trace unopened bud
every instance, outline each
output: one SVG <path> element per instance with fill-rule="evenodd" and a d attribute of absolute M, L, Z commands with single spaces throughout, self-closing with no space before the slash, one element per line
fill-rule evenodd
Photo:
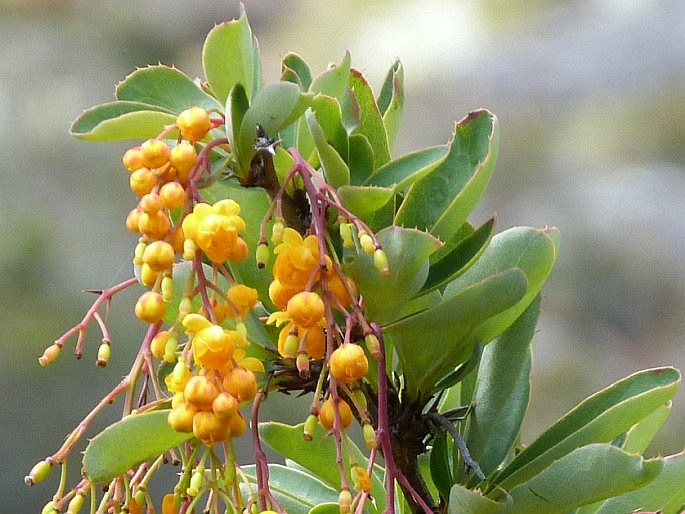
<path fill-rule="evenodd" d="M 41 514 L 59 514 L 59 511 L 56 509 L 54 500 L 53 500 L 49 502 L 42 508 Z"/>
<path fill-rule="evenodd" d="M 356 403 L 362 410 L 366 410 L 367 406 L 367 401 L 366 397 L 361 389 L 357 388 L 356 387 L 353 391 L 354 399 Z"/>
<path fill-rule="evenodd" d="M 362 433 L 366 446 L 369 450 L 374 449 L 377 447 L 376 433 L 373 427 L 370 423 L 365 423 L 362 428 Z"/>
<path fill-rule="evenodd" d="M 174 288 L 173 279 L 169 276 L 164 276 L 161 283 L 161 291 L 164 302 L 169 302 L 173 300 L 174 294 Z"/>
<path fill-rule="evenodd" d="M 179 314 L 182 319 L 184 317 L 192 312 L 192 302 L 190 298 L 186 297 L 185 297 L 183 298 L 182 298 L 179 304 Z"/>
<path fill-rule="evenodd" d="M 38 360 L 39 364 L 43 367 L 46 367 L 54 361 L 58 356 L 63 346 L 56 342 L 47 348 L 46 349 L 43 354 Z"/>
<path fill-rule="evenodd" d="M 349 489 L 344 489 L 340 492 L 338 501 L 339 503 L 339 510 L 340 514 L 347 514 L 351 511 L 352 497 L 351 493 L 350 493 Z"/>
<path fill-rule="evenodd" d="M 274 245 L 277 245 L 281 243 L 283 239 L 283 235 L 285 227 L 283 220 L 277 219 L 272 228 L 272 235 L 271 239 Z"/>
<path fill-rule="evenodd" d="M 377 361 L 381 356 L 380 343 L 378 339 L 374 333 L 370 333 L 365 336 L 365 344 L 371 356 Z"/>
<path fill-rule="evenodd" d="M 106 367 L 108 363 L 111 356 L 111 349 L 110 342 L 104 339 L 98 350 L 96 365 L 101 368 Z"/>
<path fill-rule="evenodd" d="M 204 468 L 198 467 L 193 474 L 190 481 L 190 484 L 186 492 L 189 496 L 193 497 L 197 495 L 204 484 Z"/>
<path fill-rule="evenodd" d="M 302 352 L 297 355 L 296 362 L 296 366 L 299 372 L 300 378 L 309 378 L 310 374 L 309 361 L 309 356 L 306 352 Z"/>
<path fill-rule="evenodd" d="M 240 321 L 242 322 L 237 322 L 235 326 L 235 330 L 244 338 L 247 339 L 247 328 L 244 322 Z"/>
<path fill-rule="evenodd" d="M 358 235 L 360 244 L 364 252 L 368 255 L 373 254 L 376 248 L 372 238 L 366 232 L 360 231 Z"/>
<path fill-rule="evenodd" d="M 191 239 L 186 239 L 183 244 L 183 256 L 182 254 L 183 259 L 189 261 L 194 259 L 197 249 L 195 242 Z"/>
<path fill-rule="evenodd" d="M 146 248 L 147 248 L 147 244 L 141 241 L 136 245 L 134 253 L 133 262 L 134 265 L 140 266 L 144 263 L 143 258 L 144 253 Z"/>
<path fill-rule="evenodd" d="M 386 275 L 390 274 L 390 270 L 387 256 L 383 249 L 379 248 L 373 252 L 373 257 L 374 265 L 379 271 L 382 275 Z"/>
<path fill-rule="evenodd" d="M 354 248 L 354 242 L 352 232 L 352 225 L 348 223 L 340 223 L 339 232 L 343 243 L 343 247 L 347 249 Z"/>
<path fill-rule="evenodd" d="M 270 255 L 269 247 L 265 244 L 259 244 L 256 249 L 256 259 L 258 268 L 261 269 L 265 268 L 269 261 Z"/>
<path fill-rule="evenodd" d="M 48 461 L 44 460 L 35 464 L 29 473 L 24 479 L 26 485 L 31 486 L 35 484 L 39 483 L 46 479 L 50 472 L 52 468 L 51 464 Z"/>
<path fill-rule="evenodd" d="M 133 499 L 137 505 L 138 507 L 142 509 L 146 504 L 146 492 L 145 488 L 141 487 L 140 486 L 134 495 Z"/>
<path fill-rule="evenodd" d="M 307 441 L 311 441 L 315 430 L 318 423 L 318 418 L 315 414 L 310 414 L 306 420 L 304 425 L 303 438 Z"/>
<path fill-rule="evenodd" d="M 289 333 L 287 336 L 283 347 L 284 357 L 289 358 L 296 358 L 299 346 L 299 339 L 295 334 Z"/>
<path fill-rule="evenodd" d="M 176 361 L 177 357 L 176 353 L 178 342 L 177 338 L 174 336 L 170 336 L 167 340 L 165 344 L 163 356 L 163 360 L 166 362 L 172 363 Z"/>
<path fill-rule="evenodd" d="M 84 496 L 79 490 L 71 500 L 68 505 L 67 514 L 78 514 L 82 507 L 84 503 Z"/>

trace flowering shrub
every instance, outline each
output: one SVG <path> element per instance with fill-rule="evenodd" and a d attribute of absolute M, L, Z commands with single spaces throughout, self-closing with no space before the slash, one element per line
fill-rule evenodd
<path fill-rule="evenodd" d="M 476 227 L 466 220 L 489 183 L 498 151 L 498 119 L 487 110 L 472 111 L 456 124 L 450 142 L 394 158 L 391 151 L 403 110 L 403 67 L 393 63 L 377 97 L 347 56 L 315 78 L 298 54 L 285 54 L 280 81 L 263 87 L 258 49 L 245 16 L 211 29 L 203 49 L 204 80 L 193 81 L 177 69 L 160 65 L 137 70 L 116 86 L 116 101 L 86 110 L 72 125 L 73 136 L 88 141 L 136 140 L 122 160 L 138 202 L 124 222 L 137 237 L 131 278 L 101 292 L 82 321 L 49 346 L 38 362 L 47 367 L 75 335 L 77 356 L 83 352 L 86 331 L 94 322 L 103 333 L 97 363 L 106 366 L 113 344 L 101 313 L 121 290 L 136 287 L 142 291 L 132 311 L 147 329 L 129 373 L 81 422 L 55 453 L 38 463 L 25 479 L 29 485 L 42 481 L 54 466 L 65 468 L 95 415 L 117 399 L 124 403 L 123 418 L 89 440 L 82 461 L 82 479 L 74 485 L 63 480 L 43 513 L 78 512 L 89 495 L 91 512 L 163 513 L 306 512 L 592 513 L 630 512 L 640 508 L 679 513 L 685 500 L 685 471 L 683 456 L 645 459 L 641 455 L 667 416 L 681 376 L 674 368 L 640 371 L 587 399 L 525 448 L 518 436 L 530 393 L 531 346 L 543 287 L 560 249 L 557 229 L 517 227 L 495 235 L 493 218 Z M 312 403 L 293 427 L 260 419 L 260 406 L 273 396 L 292 391 L 308 394 Z M 153 498 L 147 487 L 160 466 L 177 465 L 178 479 L 162 498 Z M 250 432 L 255 463 L 236 463 L 234 441 Z M 285 456 L 286 465 L 267 463 L 263 443 Z M 359 426 L 360 438 L 347 434 L 353 423 Z"/>

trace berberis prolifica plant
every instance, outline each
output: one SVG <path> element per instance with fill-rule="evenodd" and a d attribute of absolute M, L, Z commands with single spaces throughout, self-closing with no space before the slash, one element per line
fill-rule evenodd
<path fill-rule="evenodd" d="M 142 290 L 132 312 L 147 329 L 129 373 L 89 412 L 57 451 L 37 464 L 26 477 L 27 484 L 40 483 L 54 467 L 61 467 L 63 479 L 42 513 L 78 512 L 86 502 L 91 513 L 281 513 L 571 513 L 680 512 L 685 501 L 685 460 L 682 455 L 645 459 L 641 455 L 666 418 L 680 381 L 680 372 L 668 367 L 635 373 L 582 402 L 526 448 L 518 436 L 530 395 L 531 343 L 538 314 L 539 294 L 560 249 L 556 229 L 517 227 L 494 236 L 494 218 L 476 227 L 466 221 L 490 181 L 498 150 L 498 119 L 485 109 L 471 112 L 455 125 L 450 142 L 394 158 L 391 151 L 403 110 L 403 67 L 393 62 L 377 97 L 347 56 L 314 78 L 303 59 L 292 52 L 284 56 L 280 80 L 263 86 L 258 48 L 244 16 L 211 29 L 202 54 L 205 79 L 192 80 L 177 69 L 160 65 L 137 70 L 116 86 L 116 100 L 85 111 L 72 125 L 73 136 L 88 141 L 135 140 L 122 159 L 137 201 L 124 225 L 137 236 L 131 278 L 100 292 L 83 319 L 48 347 L 39 362 L 46 367 L 75 339 L 75 354 L 83 354 L 87 328 L 101 330 L 97 364 L 105 367 L 114 346 L 103 314 L 119 292 L 130 287 Z M 260 419 L 260 405 L 284 392 L 305 393 L 312 401 L 296 427 Z M 97 435 L 87 433 L 92 420 L 113 401 L 123 406 L 122 418 Z M 155 484 L 167 493 L 155 499 L 148 488 L 161 466 L 176 466 L 176 484 Z M 236 439 L 251 437 L 254 463 L 237 463 L 233 449 Z M 263 443 L 282 455 L 286 464 L 267 463 Z M 67 465 L 82 467 L 82 480 L 68 485 Z M 81 463 L 78 450 L 89 435 Z"/>

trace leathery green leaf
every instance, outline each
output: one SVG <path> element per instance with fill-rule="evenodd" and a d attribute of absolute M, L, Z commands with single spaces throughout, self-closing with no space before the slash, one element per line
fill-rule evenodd
<path fill-rule="evenodd" d="M 127 471 L 140 463 L 150 460 L 190 439 L 194 434 L 177 432 L 167 423 L 168 410 L 158 410 L 137 414 L 132 414 L 109 426 L 90 441 L 86 449 L 83 459 L 83 465 L 85 474 L 92 483 L 105 484 L 115 477 Z"/>
<path fill-rule="evenodd" d="M 534 334 L 539 311 L 539 295 L 514 324 L 484 349 L 477 376 L 472 402 L 472 409 L 469 415 L 464 439 L 474 460 L 478 462 L 484 474 L 488 476 L 501 464 L 516 441 L 530 398 L 530 376 L 532 357 L 531 342 Z"/>
<path fill-rule="evenodd" d="M 332 97 L 341 98 L 347 88 L 350 72 L 351 58 L 349 52 L 346 52 L 340 64 L 332 66 L 313 79 L 312 83 L 308 90 L 313 93 L 320 93 Z"/>
<path fill-rule="evenodd" d="M 465 488 L 462 484 L 456 484 L 451 487 L 448 505 L 448 514 L 508 514 L 513 505 L 513 501 L 509 495 L 505 493 L 501 494 L 498 499 L 492 499 L 482 495 L 479 491 Z"/>
<path fill-rule="evenodd" d="M 261 125 L 268 137 L 276 137 L 279 131 L 297 120 L 311 104 L 312 94 L 302 94 L 300 88 L 295 84 L 287 82 L 280 82 L 265 88 L 257 93 L 254 97 L 242 120 L 236 148 L 239 160 L 243 169 L 248 166 L 256 152 L 254 145 L 256 138 L 256 125 Z"/>
<path fill-rule="evenodd" d="M 385 78 L 378 101 L 378 104 L 386 131 L 390 150 L 392 149 L 397 135 L 403 114 L 404 100 L 404 70 L 402 65 L 399 60 L 395 60 L 392 64 Z"/>
<path fill-rule="evenodd" d="M 339 514 L 340 509 L 339 504 L 337 500 L 333 503 L 331 502 L 327 503 L 323 503 L 316 506 L 311 509 L 308 514 Z"/>
<path fill-rule="evenodd" d="M 315 477 L 303 471 L 276 464 L 269 464 L 269 489 L 281 506 L 290 514 L 307 514 L 311 509 L 320 504 L 325 503 L 337 502 L 339 492 Z M 252 484 L 257 484 L 255 465 L 242 466 L 242 470 Z"/>
<path fill-rule="evenodd" d="M 309 89 L 312 79 L 310 70 L 308 66 L 301 56 L 293 52 L 289 52 L 283 57 L 281 67 L 282 72 L 287 69 L 291 70 L 297 77 L 301 88 L 305 91 Z"/>
<path fill-rule="evenodd" d="M 260 436 L 266 444 L 285 458 L 291 460 L 311 473 L 330 487 L 339 490 L 341 483 L 338 467 L 329 464 L 336 461 L 335 438 L 327 435 L 323 429 L 317 425 L 311 441 L 304 441 L 303 436 L 304 423 L 292 426 L 276 422 L 264 422 L 259 425 Z M 375 500 L 375 505 L 369 504 L 371 513 L 382 512 L 385 505 L 385 492 L 383 483 L 377 472 L 373 472 L 371 477 L 372 481 L 372 494 Z M 363 467 L 367 466 L 368 460 L 362 452 L 351 440 L 347 439 L 346 444 L 356 458 L 357 464 Z M 349 471 L 349 461 L 345 454 L 346 467 Z"/>
<path fill-rule="evenodd" d="M 189 107 L 198 106 L 207 109 L 214 109 L 221 110 L 223 105 L 214 98 L 206 93 L 186 75 L 178 69 L 162 65 L 158 65 L 139 69 L 130 74 L 116 86 L 115 95 L 118 100 L 135 101 L 157 106 L 164 109 L 173 114 L 178 114 Z"/>
<path fill-rule="evenodd" d="M 83 112 L 73 123 L 70 129 L 71 135 L 78 139 L 96 142 L 154 138 L 158 136 L 167 125 L 175 124 L 176 116 L 167 112 L 159 107 L 138 102 L 122 101 L 116 101 L 109 103 L 98 105 Z"/>
<path fill-rule="evenodd" d="M 332 145 L 328 143 L 325 133 L 313 112 L 307 112 L 305 115 L 319 156 L 319 160 L 328 184 L 336 188 L 350 184 L 350 172 L 348 166 L 340 155 Z"/>
<path fill-rule="evenodd" d="M 446 286 L 444 295 L 448 296 L 470 285 L 507 269 L 515 267 L 521 269 L 526 275 L 528 282 L 528 289 L 524 297 L 513 307 L 486 321 L 474 331 L 474 337 L 486 343 L 501 333 L 517 319 L 538 294 L 552 269 L 558 253 L 558 231 L 554 228 L 537 229 L 528 227 L 515 227 L 494 236 L 489 245 L 473 265 L 457 278 Z"/>
<path fill-rule="evenodd" d="M 577 449 L 553 462 L 539 473 L 509 491 L 515 503 L 510 514 L 564 514 L 575 508 L 640 488 L 656 478 L 664 467 L 662 459 L 645 460 L 641 456 L 629 454 L 610 444 L 591 444 Z"/>
<path fill-rule="evenodd" d="M 338 189 L 338 193 L 344 207 L 348 209 L 366 223 L 370 224 L 375 214 L 393 199 L 394 193 L 391 188 L 360 186 L 343 186 Z"/>
<path fill-rule="evenodd" d="M 390 161 L 390 157 L 388 139 L 382 117 L 373 95 L 371 88 L 366 80 L 358 70 L 351 69 L 349 79 L 349 85 L 356 97 L 360 108 L 360 126 L 355 130 L 367 137 L 373 151 L 374 159 L 374 169 Z"/>
<path fill-rule="evenodd" d="M 442 433 L 435 436 L 433 442 L 430 454 L 430 476 L 441 497 L 445 499 L 449 497 L 451 486 L 453 482 L 452 475 L 452 466 L 449 458 L 450 452 L 446 434 Z"/>
<path fill-rule="evenodd" d="M 559 420 L 512 460 L 503 470 L 492 479 L 491 485 L 497 484 L 508 490 L 515 486 L 528 480 L 556 461 L 579 447 L 594 443 L 608 443 L 673 398 L 681 382 L 680 373 L 673 368 L 666 367 L 640 371 L 615 383 L 586 399 Z"/>
<path fill-rule="evenodd" d="M 393 186 L 398 192 L 402 191 L 419 179 L 432 171 L 446 156 L 449 149 L 449 145 L 439 145 L 411 152 L 389 162 L 377 169 L 364 181 L 364 185 L 369 185 L 384 186 L 388 187 Z"/>
<path fill-rule="evenodd" d="M 443 298 L 442 302 L 431 308 L 417 313 L 385 326 L 384 330 L 391 336 L 404 373 L 405 387 L 411 398 L 426 398 L 433 393 L 436 383 L 469 358 L 472 354 L 475 341 L 470 335 L 479 324 L 516 304 L 526 292 L 527 283 L 525 275 L 521 270 L 513 268 L 494 276 L 489 277 L 449 297 Z M 416 344 L 424 340 L 427 344 Z M 394 295 L 397 289 L 390 289 Z"/>
<path fill-rule="evenodd" d="M 455 125 L 453 140 L 449 144 L 449 152 L 445 159 L 429 173 L 414 183 L 397 213 L 395 221 L 399 226 L 414 226 L 429 231 L 442 240 L 446 240 L 461 227 L 483 194 L 493 172 L 499 145 L 498 127 L 496 116 L 485 110 L 479 110 L 470 113 Z"/>
<path fill-rule="evenodd" d="M 393 321 L 405 305 L 423 285 L 428 271 L 428 256 L 439 247 L 439 242 L 427 233 L 412 229 L 390 226 L 378 232 L 376 236 L 387 256 L 391 273 L 384 276 L 375 268 L 372 257 L 361 251 L 357 254 L 353 261 L 345 266 L 345 270 L 357 284 L 360 293 L 365 299 L 368 317 L 382 324 Z M 388 294 L 392 294 L 393 302 L 388 301 Z"/>
<path fill-rule="evenodd" d="M 668 456 L 663 459 L 664 465 L 662 471 L 655 479 L 645 486 L 630 492 L 611 498 L 604 502 L 596 512 L 596 514 L 611 514 L 641 511 L 659 512 L 663 514 L 681 514 L 685 503 L 685 451 L 678 454 Z"/>
<path fill-rule="evenodd" d="M 367 177 L 373 172 L 374 166 L 374 157 L 373 150 L 369 141 L 363 134 L 355 133 L 348 138 L 349 149 L 347 162 L 350 170 L 350 184 L 357 185 L 364 183 Z"/>
<path fill-rule="evenodd" d="M 491 239 L 494 231 L 495 219 L 492 218 L 464 238 L 462 233 L 454 233 L 459 238 L 457 243 L 448 242 L 435 254 L 431 256 L 429 274 L 420 294 L 426 293 L 439 288 L 454 280 L 474 263 L 485 250 Z"/>
<path fill-rule="evenodd" d="M 237 148 L 242 120 L 249 107 L 249 101 L 243 84 L 237 84 L 231 89 L 226 102 L 226 108 L 225 127 L 227 135 L 231 148 Z"/>
<path fill-rule="evenodd" d="M 246 15 L 243 11 L 239 19 L 229 21 L 216 25 L 208 34 L 203 47 L 202 59 L 205 76 L 212 91 L 219 102 L 224 103 L 229 93 L 236 84 L 242 84 L 249 99 L 253 96 L 259 86 L 255 78 L 260 63 L 255 63 L 256 52 L 253 37 Z"/>
<path fill-rule="evenodd" d="M 625 440 L 621 448 L 630 453 L 643 454 L 648 447 L 654 437 L 661 428 L 669 416 L 672 408 L 672 402 L 669 401 L 656 409 L 656 410 L 636 424 L 627 432 Z"/>
<path fill-rule="evenodd" d="M 311 109 L 314 113 L 316 120 L 320 125 L 326 140 L 344 159 L 347 159 L 349 152 L 348 136 L 342 122 L 340 105 L 335 98 L 321 94 L 317 94 L 313 99 Z"/>

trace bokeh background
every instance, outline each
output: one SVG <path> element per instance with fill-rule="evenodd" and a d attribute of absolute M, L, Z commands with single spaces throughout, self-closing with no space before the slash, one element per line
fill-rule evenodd
<path fill-rule="evenodd" d="M 500 231 L 514 225 L 558 225 L 562 234 L 562 253 L 546 289 L 536 345 L 533 398 L 523 437 L 528 441 L 585 396 L 640 368 L 669 364 L 685 368 L 685 5 L 681 0 L 409 0 L 324 2 L 319 0 L 247 1 L 245 6 L 262 49 L 265 81 L 277 80 L 281 55 L 290 50 L 300 53 L 317 72 L 350 49 L 355 66 L 365 72 L 377 89 L 393 57 L 401 57 L 406 75 L 406 113 L 395 154 L 447 141 L 454 122 L 473 108 L 488 107 L 500 116 L 502 138 L 498 165 L 491 186 L 472 221 L 481 222 L 496 211 Z M 48 369 L 39 368 L 36 359 L 47 345 L 81 318 L 93 297 L 79 291 L 111 285 L 128 277 L 134 240 L 122 223 L 134 200 L 119 160 L 126 144 L 92 145 L 70 139 L 68 125 L 86 107 L 112 99 L 113 85 L 138 66 L 160 62 L 174 65 L 192 76 L 201 76 L 201 42 L 213 24 L 238 15 L 238 3 L 232 0 L 183 1 L 179 0 L 0 0 L 0 141 L 0 319 L 3 330 L 0 365 L 0 491 L 0 513 L 37 512 L 54 491 L 57 476 L 30 490 L 21 481 L 34 462 L 53 452 L 85 413 L 125 374 L 144 328 L 131 317 L 132 296 L 115 299 L 109 320 L 114 339 L 111 365 L 102 371 L 93 366 L 100 336 L 92 329 L 83 361 L 75 361 L 68 350 Z M 651 446 L 653 454 L 682 451 L 685 405 L 682 394 L 664 431 Z M 117 404 L 94 426 L 94 430 L 119 416 Z"/>

